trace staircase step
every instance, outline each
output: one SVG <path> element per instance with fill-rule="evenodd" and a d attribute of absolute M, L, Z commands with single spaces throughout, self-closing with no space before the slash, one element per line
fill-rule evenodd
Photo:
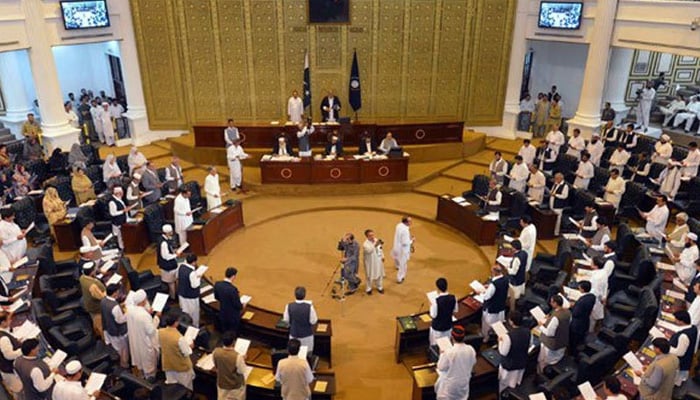
<path fill-rule="evenodd" d="M 441 174 L 447 177 L 466 181 L 470 183 L 475 175 L 480 174 L 488 175 L 488 167 L 481 165 L 470 163 L 462 163 L 445 171 Z"/>
<path fill-rule="evenodd" d="M 484 150 L 472 156 L 466 158 L 466 161 L 476 164 L 488 167 L 493 159 L 494 155 L 494 150 Z"/>
<path fill-rule="evenodd" d="M 414 189 L 416 192 L 435 196 L 439 196 L 444 194 L 459 195 L 465 191 L 471 189 L 471 184 L 460 180 L 444 176 L 440 176 L 435 179 L 425 184 L 419 186 Z"/>

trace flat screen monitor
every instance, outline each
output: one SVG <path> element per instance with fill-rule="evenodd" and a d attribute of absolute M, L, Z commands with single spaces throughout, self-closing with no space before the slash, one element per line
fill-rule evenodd
<path fill-rule="evenodd" d="M 561 2 L 541 1 L 538 22 L 538 27 L 542 28 L 557 29 L 565 29 L 572 30 L 579 29 L 581 24 L 583 4 L 582 2 Z"/>
<path fill-rule="evenodd" d="M 106 0 L 91 0 L 89 1 L 61 1 L 61 7 L 65 30 L 88 29 L 109 27 L 110 23 Z"/>

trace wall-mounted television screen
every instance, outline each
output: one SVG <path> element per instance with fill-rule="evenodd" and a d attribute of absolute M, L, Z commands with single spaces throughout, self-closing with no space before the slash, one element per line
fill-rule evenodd
<path fill-rule="evenodd" d="M 583 4 L 580 2 L 558 2 L 542 1 L 540 4 L 538 27 L 542 28 L 561 29 L 579 29 L 581 24 Z"/>
<path fill-rule="evenodd" d="M 61 1 L 61 6 L 65 30 L 98 28 L 109 27 L 110 23 L 106 0 L 93 0 L 89 1 Z"/>

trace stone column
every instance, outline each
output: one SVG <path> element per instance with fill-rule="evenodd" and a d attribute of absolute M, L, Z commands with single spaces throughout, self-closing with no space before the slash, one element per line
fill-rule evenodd
<path fill-rule="evenodd" d="M 595 19 L 585 69 L 578 109 L 573 119 L 568 121 L 570 133 L 575 128 L 579 128 L 584 138 L 590 138 L 593 132 L 600 127 L 600 112 L 602 107 L 605 79 L 601 78 L 606 76 L 610 59 L 612 34 L 617 8 L 618 0 L 607 0 L 597 3 Z"/>
<path fill-rule="evenodd" d="M 26 18 L 26 24 L 27 36 L 30 47 L 28 53 L 41 113 L 41 122 L 43 133 L 43 142 L 49 153 L 58 147 L 67 152 L 73 143 L 79 140 L 79 130 L 71 126 L 66 118 L 57 70 L 49 39 L 46 29 L 42 6 L 43 2 L 32 0 L 23 2 Z"/>
<path fill-rule="evenodd" d="M 525 37 L 529 1 L 525 0 L 519 0 L 517 6 L 514 25 L 508 77 L 508 83 L 504 108 L 503 123 L 503 133 L 511 138 L 515 138 L 517 129 L 518 115 L 520 111 L 520 97 L 525 57 L 527 52 L 527 41 Z M 523 136 L 531 137 L 530 133 L 526 132 L 518 132 Z"/>
<path fill-rule="evenodd" d="M 21 127 L 27 118 L 27 114 L 33 111 L 32 103 L 28 96 L 26 89 L 21 79 L 23 66 L 21 57 L 26 57 L 26 54 L 19 50 L 0 53 L 0 85 L 3 91 L 6 111 L 6 115 L 1 117 L 0 120 L 18 139 L 22 138 L 21 131 Z"/>
<path fill-rule="evenodd" d="M 613 47 L 605 87 L 603 102 L 610 102 L 612 107 L 616 112 L 616 124 L 619 124 L 629 111 L 630 107 L 626 105 L 625 99 L 630 70 L 634 53 L 633 49 L 618 47 Z"/>

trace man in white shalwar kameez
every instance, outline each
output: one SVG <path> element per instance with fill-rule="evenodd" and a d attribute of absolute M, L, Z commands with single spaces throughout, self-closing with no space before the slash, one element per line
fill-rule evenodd
<path fill-rule="evenodd" d="M 204 190 L 206 194 L 207 204 L 207 209 L 210 210 L 217 207 L 221 205 L 222 202 L 221 197 L 222 196 L 220 187 L 219 178 L 216 167 L 210 165 L 209 169 L 209 173 L 205 179 Z"/>
<path fill-rule="evenodd" d="M 698 235 L 690 231 L 686 236 L 685 246 L 678 256 L 674 256 L 675 268 L 679 278 L 682 282 L 688 285 L 696 274 L 695 267 L 695 263 L 700 256 L 697 244 Z"/>
<path fill-rule="evenodd" d="M 684 177 L 696 177 L 698 174 L 698 168 L 700 165 L 700 150 L 696 142 L 690 142 L 688 145 L 688 153 L 682 162 L 683 169 L 682 173 Z"/>
<path fill-rule="evenodd" d="M 178 236 L 180 244 L 187 242 L 187 229 L 193 222 L 193 220 L 190 202 L 190 190 L 184 186 L 179 189 L 179 193 L 174 200 L 174 217 L 175 231 Z"/>
<path fill-rule="evenodd" d="M 435 384 L 436 400 L 469 400 L 469 387 L 473 369 L 476 363 L 476 353 L 473 347 L 464 343 L 465 331 L 461 325 L 455 325 L 452 330 L 452 334 L 453 346 L 440 354 L 437 366 L 438 377 Z"/>
<path fill-rule="evenodd" d="M 0 222 L 0 240 L 2 240 L 2 249 L 11 263 L 14 263 L 25 256 L 27 252 L 26 232 L 19 227 L 14 221 L 15 217 L 14 209 L 10 208 L 3 208 L 0 214 L 2 218 Z"/>
<path fill-rule="evenodd" d="M 529 169 L 530 173 L 527 185 L 528 186 L 528 190 L 527 194 L 528 198 L 533 200 L 540 204 L 542 203 L 544 196 L 545 189 L 546 183 L 546 179 L 544 175 L 535 165 L 531 165 Z"/>
<path fill-rule="evenodd" d="M 291 97 L 289 98 L 288 103 L 287 112 L 289 121 L 296 124 L 302 121 L 303 113 L 304 110 L 303 101 L 298 95 L 297 90 L 294 90 Z"/>
<path fill-rule="evenodd" d="M 667 206 L 667 201 L 665 196 L 662 195 L 657 197 L 656 205 L 648 212 L 640 212 L 640 216 L 647 221 L 645 228 L 646 232 L 653 238 L 660 240 L 664 237 L 666 226 L 670 212 Z"/>
<path fill-rule="evenodd" d="M 511 169 L 509 176 L 509 187 L 515 190 L 524 194 L 526 189 L 527 184 L 527 180 L 529 176 L 529 171 L 527 166 L 523 159 L 523 157 L 519 155 L 515 155 L 515 163 Z"/>
<path fill-rule="evenodd" d="M 396 225 L 392 254 L 396 266 L 398 270 L 397 275 L 397 282 L 402 283 L 406 277 L 407 271 L 407 264 L 410 258 L 412 243 L 414 242 L 415 238 L 411 236 L 410 227 L 412 223 L 412 219 L 405 215 L 400 222 Z"/>
<path fill-rule="evenodd" d="M 654 151 L 652 155 L 651 161 L 657 163 L 663 164 L 667 164 L 673 153 L 673 148 L 670 136 L 666 134 L 662 134 L 659 140 L 655 143 L 654 147 Z"/>
<path fill-rule="evenodd" d="M 103 111 L 100 113 L 98 122 L 97 120 L 95 125 L 99 124 L 102 130 L 105 141 L 108 146 L 115 146 L 115 135 L 114 128 L 109 110 L 109 103 L 105 102 L 101 104 Z"/>
<path fill-rule="evenodd" d="M 537 231 L 536 226 L 532 223 L 530 215 L 523 215 L 520 220 L 521 232 L 518 239 L 520 240 L 523 249 L 528 255 L 526 270 L 528 273 L 532 265 L 532 261 L 535 255 L 535 249 L 537 238 Z"/>
<path fill-rule="evenodd" d="M 248 158 L 248 156 L 240 144 L 240 140 L 233 142 L 233 145 L 229 146 L 227 150 L 227 160 L 230 171 L 230 184 L 231 190 L 241 189 L 242 181 L 242 167 L 241 160 Z"/>
<path fill-rule="evenodd" d="M 594 177 L 594 166 L 589 160 L 589 154 L 585 152 L 581 154 L 581 160 L 575 173 L 576 177 L 574 181 L 574 188 L 579 189 L 587 190 L 591 179 Z"/>
<path fill-rule="evenodd" d="M 680 187 L 682 174 L 681 163 L 672 159 L 667 165 L 667 166 L 660 174 L 658 178 L 659 185 L 659 193 L 667 196 L 669 200 L 673 200 Z"/>
<path fill-rule="evenodd" d="M 366 293 L 371 295 L 373 286 L 376 286 L 377 290 L 380 294 L 384 294 L 383 283 L 383 277 L 385 273 L 383 261 L 384 263 L 383 245 L 377 237 L 374 231 L 370 229 L 365 231 L 366 240 L 363 244 L 363 254 L 366 277 Z"/>
<path fill-rule="evenodd" d="M 159 347 L 157 330 L 160 320 L 159 313 L 152 317 L 146 293 L 142 288 L 135 292 L 133 305 L 127 305 L 127 310 L 126 314 L 128 331 L 128 337 L 131 359 L 134 366 L 139 369 L 146 379 L 155 377 L 158 365 Z"/>
<path fill-rule="evenodd" d="M 580 159 L 582 151 L 584 151 L 586 146 L 585 141 L 580 134 L 580 129 L 576 128 L 573 131 L 573 136 L 569 139 L 568 144 L 568 148 L 566 154 Z"/>

